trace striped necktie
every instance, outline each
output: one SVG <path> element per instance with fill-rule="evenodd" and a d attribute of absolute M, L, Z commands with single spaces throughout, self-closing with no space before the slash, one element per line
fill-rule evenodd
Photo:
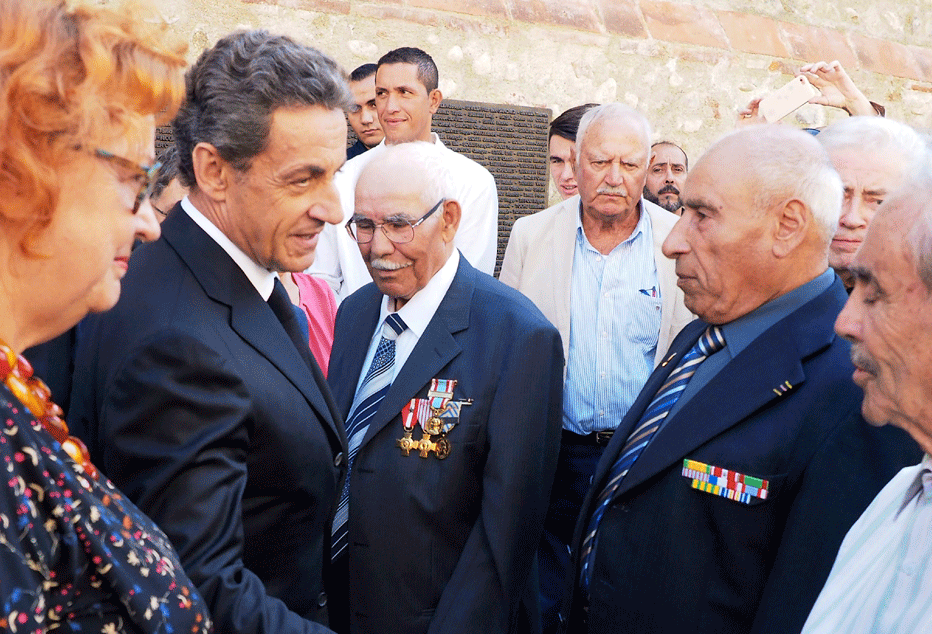
<path fill-rule="evenodd" d="M 595 510 L 590 519 L 581 549 L 582 568 L 580 574 L 580 581 L 583 588 L 587 591 L 591 578 L 599 524 L 617 489 L 631 467 L 659 429 L 698 367 L 706 358 L 724 347 L 725 341 L 719 326 L 709 326 L 672 372 L 665 383 L 658 391 L 627 439 L 619 457 L 612 466 L 606 484 L 596 499 Z"/>
<path fill-rule="evenodd" d="M 380 404 L 391 386 L 395 356 L 395 339 L 408 328 L 397 313 L 391 313 L 386 318 L 382 328 L 382 335 L 372 361 L 363 381 L 356 393 L 346 424 L 346 432 L 348 444 L 347 474 L 336 513 L 333 521 L 331 555 L 334 560 L 345 550 L 348 542 L 348 502 L 350 482 L 350 476 L 356 455 L 368 428 L 371 418 L 378 410 Z"/>

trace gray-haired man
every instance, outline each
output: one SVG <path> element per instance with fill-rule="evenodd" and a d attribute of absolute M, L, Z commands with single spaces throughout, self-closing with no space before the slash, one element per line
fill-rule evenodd
<path fill-rule="evenodd" d="M 328 631 L 323 575 L 333 510 L 345 471 L 343 426 L 292 306 L 274 271 L 302 271 L 312 263 L 317 239 L 325 223 L 340 220 L 340 205 L 331 179 L 345 159 L 346 124 L 343 112 L 352 99 L 340 68 L 326 56 L 287 38 L 254 31 L 228 35 L 203 54 L 187 74 L 187 99 L 174 124 L 182 180 L 191 190 L 164 221 L 161 240 L 138 250 L 116 309 L 91 323 L 79 347 L 72 424 L 85 438 L 99 467 L 164 530 L 179 552 L 184 567 L 208 603 L 218 632 L 315 633 Z"/>

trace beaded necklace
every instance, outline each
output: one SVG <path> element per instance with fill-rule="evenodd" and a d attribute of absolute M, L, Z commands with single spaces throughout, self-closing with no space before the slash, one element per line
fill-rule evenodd
<path fill-rule="evenodd" d="M 43 380 L 33 376 L 33 368 L 26 358 L 17 354 L 0 340 L 0 379 L 61 446 L 70 457 L 83 468 L 84 472 L 95 480 L 99 479 L 99 474 L 96 468 L 91 462 L 88 450 L 81 440 L 69 434 L 68 428 L 62 417 L 63 410 L 51 400 L 51 392 Z"/>

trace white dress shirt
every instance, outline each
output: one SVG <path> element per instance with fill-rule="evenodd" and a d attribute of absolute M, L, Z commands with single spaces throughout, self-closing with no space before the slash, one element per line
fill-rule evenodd
<path fill-rule="evenodd" d="M 830 575 L 805 624 L 802 634 L 926 634 L 932 632 L 932 458 L 927 454 L 919 465 L 904 468 L 881 491 L 849 531 L 840 548 Z M 827 485 L 827 501 L 831 493 Z"/>
<path fill-rule="evenodd" d="M 396 312 L 408 328 L 398 336 L 395 342 L 395 359 L 392 369 L 392 383 L 407 360 L 446 295 L 458 269 L 460 254 L 455 248 L 453 253 L 422 289 L 413 295 L 400 310 L 394 311 L 393 300 L 387 296 L 383 297 L 379 319 L 375 328 L 356 388 L 357 393 L 376 352 L 386 318 L 391 312 Z"/>
<path fill-rule="evenodd" d="M 194 206 L 187 196 L 181 202 L 182 208 L 196 224 L 208 234 L 231 258 L 243 272 L 265 301 L 267 302 L 273 291 L 276 273 L 268 270 L 258 264 L 229 239 L 226 235 Z"/>

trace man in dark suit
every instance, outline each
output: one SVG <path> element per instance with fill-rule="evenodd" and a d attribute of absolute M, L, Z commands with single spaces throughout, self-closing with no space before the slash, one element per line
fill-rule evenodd
<path fill-rule="evenodd" d="M 225 37 L 200 57 L 187 76 L 187 99 L 174 124 L 182 181 L 192 189 L 162 225 L 162 240 L 137 250 L 117 307 L 91 324 L 79 341 L 71 423 L 90 445 L 96 464 L 164 530 L 178 550 L 185 569 L 207 601 L 218 632 L 310 633 L 328 631 L 324 571 L 329 562 L 329 537 L 333 511 L 345 472 L 345 436 L 340 418 L 286 294 L 273 271 L 299 271 L 309 267 L 323 223 L 339 221 L 341 208 L 331 179 L 344 160 L 346 125 L 343 112 L 351 97 L 338 65 L 318 51 L 264 32 L 242 32 Z"/>
<path fill-rule="evenodd" d="M 347 486 L 334 523 L 334 568 L 346 572 L 349 627 L 351 633 L 389 632 L 393 634 L 533 631 L 540 627 L 536 607 L 537 585 L 533 565 L 554 473 L 561 429 L 563 354 L 559 334 L 528 299 L 472 267 L 452 245 L 462 211 L 451 190 L 440 151 L 429 143 L 415 142 L 390 147 L 366 168 L 357 185 L 354 213 L 348 225 L 374 281 L 347 299 L 338 311 L 329 378 L 340 412 L 346 415 L 350 462 Z"/>
<path fill-rule="evenodd" d="M 840 180 L 816 140 L 801 131 L 775 126 L 762 126 L 733 133 L 713 145 L 688 175 L 683 192 L 685 212 L 665 241 L 664 253 L 676 260 L 676 271 L 688 308 L 701 318 L 680 333 L 636 400 L 602 458 L 575 531 L 573 585 L 566 602 L 566 632 L 640 632 L 765 633 L 798 631 L 816 596 L 822 580 L 845 533 L 876 492 L 916 451 L 899 436 L 878 441 L 897 450 L 888 457 L 869 434 L 859 414 L 861 393 L 850 383 L 849 345 L 833 333 L 833 322 L 847 298 L 842 283 L 827 265 L 828 244 L 838 220 L 842 190 Z"/>

